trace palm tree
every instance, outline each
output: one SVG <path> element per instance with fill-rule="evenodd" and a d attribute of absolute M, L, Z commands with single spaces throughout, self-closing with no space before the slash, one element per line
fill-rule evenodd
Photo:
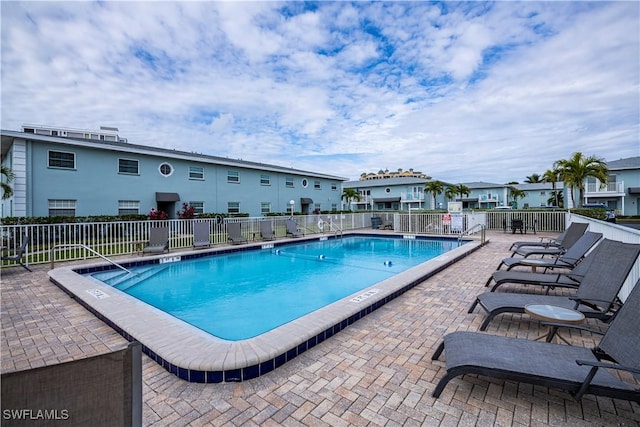
<path fill-rule="evenodd" d="M 597 179 L 601 184 L 601 186 L 606 186 L 608 179 L 608 169 L 605 161 L 594 156 L 585 157 L 581 152 L 575 152 L 570 159 L 565 159 L 557 160 L 554 164 L 554 168 L 559 169 L 562 180 L 568 185 L 571 190 L 571 196 L 574 207 L 575 203 L 573 189 L 578 187 L 579 193 L 579 199 L 577 207 L 581 207 L 584 198 L 585 186 L 585 180 L 590 177 Z"/>
<path fill-rule="evenodd" d="M 446 196 L 447 200 L 454 200 L 457 193 L 455 187 L 451 186 L 447 186 L 445 190 L 444 189 L 445 198 Z"/>
<path fill-rule="evenodd" d="M 551 169 L 544 172 L 542 178 L 543 182 L 552 183 L 552 194 L 555 195 L 555 204 L 552 199 L 552 202 L 554 205 L 559 207 L 558 193 L 556 190 L 556 182 L 558 181 L 559 171 L 555 169 Z M 547 202 L 549 205 L 549 200 Z"/>
<path fill-rule="evenodd" d="M 459 185 L 454 186 L 455 192 L 456 195 L 460 195 L 461 199 L 465 196 L 469 195 L 471 191 L 466 185 L 462 184 L 457 184 Z"/>
<path fill-rule="evenodd" d="M 444 184 L 440 181 L 436 180 L 434 181 L 430 181 L 425 184 L 424 191 L 432 195 L 432 202 L 431 207 L 435 210 L 436 203 L 436 199 L 437 195 L 442 194 L 444 190 Z"/>
<path fill-rule="evenodd" d="M 0 174 L 3 178 L 0 183 L 2 190 L 2 200 L 7 199 L 13 195 L 13 190 L 10 184 L 13 180 L 15 178 L 15 174 L 13 172 L 9 167 L 2 165 L 0 168 Z"/>
<path fill-rule="evenodd" d="M 552 191 L 550 196 L 546 201 L 548 205 L 553 205 L 563 209 L 564 206 L 564 202 L 563 193 L 560 191 Z"/>
<path fill-rule="evenodd" d="M 523 198 L 527 195 L 524 191 L 519 189 L 515 187 L 510 187 L 509 190 L 509 194 L 512 198 L 514 203 L 514 208 L 517 208 L 517 201 L 519 198 Z"/>
<path fill-rule="evenodd" d="M 349 205 L 349 210 L 351 210 L 351 201 L 355 200 L 359 201 L 361 200 L 361 196 L 359 192 L 353 188 L 345 188 L 341 196 L 341 200 L 345 200 Z"/>
<path fill-rule="evenodd" d="M 462 184 L 458 184 L 456 185 L 447 187 L 445 191 L 445 195 L 450 199 L 455 199 L 456 195 L 460 195 L 460 199 L 462 199 L 465 195 L 469 195 L 471 191 L 466 185 Z"/>
<path fill-rule="evenodd" d="M 534 173 L 530 176 L 527 176 L 525 180 L 524 179 L 524 183 L 539 183 L 543 182 L 540 175 L 536 173 Z"/>

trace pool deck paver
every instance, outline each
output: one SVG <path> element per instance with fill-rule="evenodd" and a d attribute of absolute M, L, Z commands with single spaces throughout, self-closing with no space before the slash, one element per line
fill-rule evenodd
<path fill-rule="evenodd" d="M 455 378 L 447 386 L 438 400 L 430 397 L 435 385 L 444 373 L 444 362 L 429 359 L 445 333 L 460 330 L 478 331 L 483 317 L 478 311 L 468 315 L 467 310 L 476 294 L 486 291 L 483 285 L 500 260 L 507 255 L 511 241 L 538 238 L 490 231 L 488 245 L 425 281 L 396 299 L 270 373 L 242 383 L 206 384 L 188 383 L 174 376 L 143 354 L 143 425 L 148 426 L 424 426 L 482 426 L 489 425 L 522 426 L 640 426 L 640 404 L 588 395 L 579 404 L 567 393 L 538 386 L 471 375 Z M 1 370 L 8 372 L 63 362 L 116 350 L 126 346 L 126 340 L 86 310 L 48 280 L 48 265 L 41 265 L 30 274 L 19 267 L 1 270 Z M 532 339 L 541 334 L 539 324 L 522 315 L 501 315 L 491 323 L 486 333 Z M 590 333 L 571 331 L 567 336 L 577 345 L 592 346 L 595 338 Z M 589 327 L 602 328 L 595 320 L 588 320 Z"/>

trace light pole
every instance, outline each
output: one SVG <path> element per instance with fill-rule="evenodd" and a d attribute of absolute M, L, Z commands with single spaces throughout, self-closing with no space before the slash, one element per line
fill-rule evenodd
<path fill-rule="evenodd" d="M 291 216 L 292 218 L 294 213 L 294 209 L 295 201 L 294 200 L 290 200 L 289 203 L 291 211 Z"/>

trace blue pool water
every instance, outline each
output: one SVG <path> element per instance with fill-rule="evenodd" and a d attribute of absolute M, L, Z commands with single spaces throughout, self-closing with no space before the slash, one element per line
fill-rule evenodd
<path fill-rule="evenodd" d="M 181 261 L 132 267 L 133 276 L 118 271 L 94 272 L 91 276 L 213 335 L 226 340 L 241 340 L 254 337 L 350 295 L 459 246 L 460 242 L 452 240 L 410 239 L 352 236 L 341 238 L 278 246 L 266 249 L 242 251 Z"/>

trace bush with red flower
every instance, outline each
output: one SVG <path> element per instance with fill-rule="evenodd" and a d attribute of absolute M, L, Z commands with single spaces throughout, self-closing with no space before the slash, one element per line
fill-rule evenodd
<path fill-rule="evenodd" d="M 164 220 L 168 219 L 168 215 L 166 212 L 157 210 L 153 208 L 152 208 L 149 213 L 148 217 L 152 220 Z"/>
<path fill-rule="evenodd" d="M 182 210 L 177 212 L 177 214 L 180 219 L 193 219 L 195 216 L 195 207 L 189 205 L 188 203 L 184 202 L 182 206 Z"/>

